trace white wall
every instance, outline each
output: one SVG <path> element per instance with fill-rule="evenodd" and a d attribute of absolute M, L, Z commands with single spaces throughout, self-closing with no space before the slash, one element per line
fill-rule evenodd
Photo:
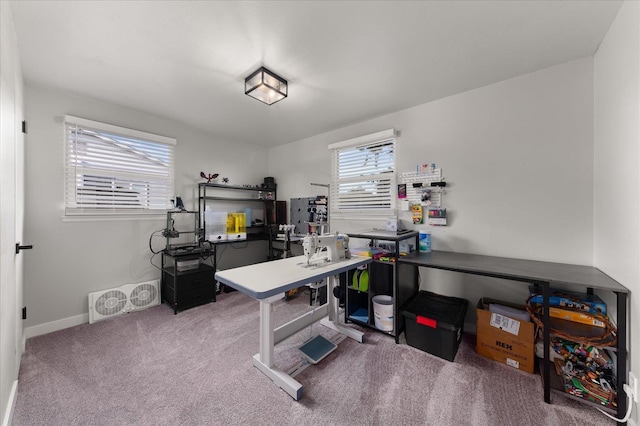
<path fill-rule="evenodd" d="M 593 247 L 593 64 L 592 58 L 586 58 L 429 103 L 269 150 L 269 174 L 275 176 L 279 183 L 278 198 L 285 199 L 315 194 L 317 188 L 309 186 L 309 182 L 330 182 L 330 160 L 328 144 L 393 127 L 401 132 L 398 151 L 398 172 L 413 171 L 418 163 L 434 163 L 441 168 L 448 184 L 443 200 L 449 216 L 449 227 L 431 227 L 434 249 L 580 264 L 592 264 Z M 492 279 L 422 269 L 422 283 L 429 282 L 430 289 L 451 295 L 460 295 L 474 302 L 484 295 L 523 303 L 527 294 L 525 286 Z M 332 222 L 332 231 L 351 232 L 384 225 L 380 223 L 337 223 Z M 460 285 L 461 279 L 468 283 L 479 283 L 478 287 Z M 474 313 L 471 309 L 466 320 L 473 321 Z"/>
<path fill-rule="evenodd" d="M 170 137 L 177 138 L 175 174 L 176 178 L 176 193 L 182 196 L 187 209 L 197 209 L 197 183 L 203 181 L 199 176 L 200 171 L 230 177 L 232 184 L 260 184 L 266 174 L 266 149 L 237 141 L 223 140 L 201 133 L 175 122 L 89 99 L 27 85 L 26 92 L 27 119 L 29 126 L 26 154 L 26 199 L 25 238 L 35 246 L 34 253 L 25 260 L 25 302 L 28 308 L 27 331 L 29 336 L 86 321 L 88 292 L 159 278 L 160 272 L 150 264 L 149 238 L 152 232 L 163 229 L 166 225 L 166 219 L 144 220 L 63 222 L 63 116 L 67 114 Z M 258 241 L 260 249 L 237 251 L 228 246 L 221 260 L 222 269 L 243 261 L 249 262 L 266 259 L 266 246 Z M 163 248 L 164 238 L 153 238 L 154 250 Z M 160 265 L 159 254 L 154 260 L 155 265 Z M 57 324 L 49 324 L 53 321 L 62 321 Z"/>
<path fill-rule="evenodd" d="M 595 183 L 594 218 L 594 264 L 631 291 L 629 310 L 630 337 L 629 348 L 631 370 L 640 375 L 640 348 L 640 330 L 637 325 L 640 303 L 637 295 L 640 290 L 640 72 L 640 3 L 627 1 L 622 6 L 607 35 L 599 47 L 594 60 L 594 97 L 595 101 L 594 138 L 595 151 L 594 156 Z M 633 416 L 638 425 L 637 407 Z"/>

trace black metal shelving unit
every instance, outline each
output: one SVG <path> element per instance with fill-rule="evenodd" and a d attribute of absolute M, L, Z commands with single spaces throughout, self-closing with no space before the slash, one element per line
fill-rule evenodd
<path fill-rule="evenodd" d="M 269 257 L 272 252 L 272 238 L 268 228 L 276 223 L 276 184 L 267 187 L 259 186 L 242 186 L 212 183 L 198 183 L 198 189 L 199 230 L 203 236 L 206 228 L 205 210 L 208 200 L 211 204 L 220 203 L 236 203 L 245 207 L 262 206 L 264 213 L 264 217 L 260 218 L 262 225 L 256 225 L 246 224 L 247 240 L 239 240 L 210 242 L 213 273 L 217 272 L 217 256 L 218 246 L 228 244 L 256 241 L 267 241 Z"/>
<path fill-rule="evenodd" d="M 411 281 L 410 288 L 401 283 L 396 266 L 397 259 L 400 255 L 400 247 L 403 242 L 409 242 L 413 239 L 413 249 L 418 250 L 419 234 L 416 230 L 398 234 L 393 231 L 373 230 L 359 233 L 349 233 L 349 238 L 355 238 L 369 240 L 371 246 L 375 246 L 380 241 L 391 242 L 394 247 L 394 260 L 385 261 L 381 260 L 374 260 L 369 266 L 369 287 L 367 291 L 363 291 L 353 286 L 353 277 L 354 271 L 350 271 L 346 278 L 345 322 L 352 322 L 395 337 L 396 343 L 399 342 L 400 307 L 418 291 Z M 373 298 L 378 295 L 388 295 L 393 297 L 393 311 L 394 315 L 393 330 L 389 331 L 380 330 L 376 327 L 373 309 Z M 350 241 L 350 246 L 354 246 Z"/>
<path fill-rule="evenodd" d="M 199 215 L 197 211 L 177 210 L 167 212 L 167 223 L 163 234 L 166 239 L 166 246 L 161 255 L 161 290 L 162 300 L 172 307 L 175 315 L 179 311 L 216 300 L 215 293 L 214 271 L 212 267 L 202 262 L 202 260 L 208 258 L 211 253 L 199 244 L 199 233 L 198 229 Z M 197 262 L 197 267 L 189 267 L 183 263 L 193 261 Z"/>

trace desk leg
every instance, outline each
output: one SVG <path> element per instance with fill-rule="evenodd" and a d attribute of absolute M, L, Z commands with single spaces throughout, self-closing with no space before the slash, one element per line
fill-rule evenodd
<path fill-rule="evenodd" d="M 275 367 L 274 360 L 274 344 L 275 346 L 274 333 L 273 302 L 280 299 L 281 295 L 270 298 L 260 300 L 260 353 L 253 356 L 253 364 L 281 388 L 294 398 L 295 401 L 300 400 L 302 393 L 302 385 L 290 376 L 284 372 Z"/>
<path fill-rule="evenodd" d="M 550 352 L 550 329 L 549 306 L 549 293 L 550 295 L 549 283 L 545 282 L 543 285 L 543 345 L 544 357 L 543 368 L 544 398 L 545 403 L 550 403 L 550 381 L 551 375 L 549 350 Z"/>
<path fill-rule="evenodd" d="M 626 328 L 627 320 L 627 294 L 618 292 L 616 293 L 617 301 L 617 322 L 618 326 L 617 343 L 617 364 L 618 404 L 617 417 L 622 418 L 625 416 L 627 408 L 627 399 L 624 391 L 620 391 L 627 382 L 627 332 Z"/>
<path fill-rule="evenodd" d="M 334 296 L 333 291 L 334 287 L 339 286 L 339 277 L 336 275 L 327 278 L 327 289 L 328 293 L 327 298 L 329 307 L 328 308 L 328 318 L 321 319 L 321 324 L 357 341 L 360 343 L 364 343 L 364 333 L 359 331 L 342 325 L 338 323 L 339 319 L 339 299 Z"/>

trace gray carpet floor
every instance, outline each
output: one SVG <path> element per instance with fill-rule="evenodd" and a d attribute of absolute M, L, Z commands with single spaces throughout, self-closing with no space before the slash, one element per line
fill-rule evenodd
<path fill-rule="evenodd" d="M 366 328 L 365 344 L 345 338 L 335 351 L 317 365 L 309 366 L 295 378 L 304 385 L 302 399 L 296 402 L 252 365 L 252 356 L 259 351 L 259 302 L 238 292 L 220 295 L 216 302 L 174 314 L 165 304 L 92 324 L 87 324 L 28 339 L 21 367 L 13 425 L 427 425 L 547 425 L 580 426 L 614 424 L 593 408 L 553 393 L 552 404 L 544 404 L 540 376 L 524 373 L 475 354 L 473 336 L 465 336 L 454 362 L 449 362 L 404 344 L 396 344 L 392 337 Z M 285 371 L 303 360 L 296 348 L 310 336 L 308 328 L 277 345 L 275 355 L 276 364 Z M 274 310 L 277 324 L 281 324 L 310 309 L 308 295 L 301 294 L 292 300 L 277 302 Z M 335 333 L 316 322 L 312 332 L 331 338 Z"/>

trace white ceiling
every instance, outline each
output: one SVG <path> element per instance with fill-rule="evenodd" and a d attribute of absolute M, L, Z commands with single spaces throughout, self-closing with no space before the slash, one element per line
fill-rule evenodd
<path fill-rule="evenodd" d="M 62 90 L 182 122 L 222 139 L 276 146 L 544 68 L 594 54 L 620 7 L 620 1 L 311 1 L 305 2 L 137 1 L 22 1 L 11 2 L 25 83 Z M 244 95 L 244 78 L 262 64 L 290 81 L 289 97 L 270 107 Z"/>

